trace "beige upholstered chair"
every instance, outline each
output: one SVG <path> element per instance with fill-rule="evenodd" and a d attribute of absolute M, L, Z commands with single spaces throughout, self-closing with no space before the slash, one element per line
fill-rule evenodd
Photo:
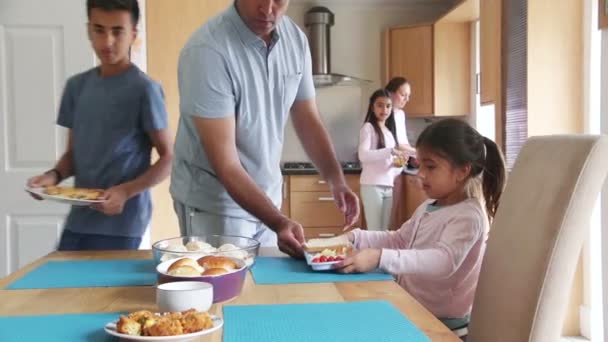
<path fill-rule="evenodd" d="M 602 136 L 565 135 L 537 137 L 530 138 L 521 151 L 510 175 L 496 216 L 491 228 L 472 313 L 467 342 L 558 342 L 561 333 L 576 265 L 584 240 L 587 235 L 590 216 L 608 170 L 608 137 Z"/>

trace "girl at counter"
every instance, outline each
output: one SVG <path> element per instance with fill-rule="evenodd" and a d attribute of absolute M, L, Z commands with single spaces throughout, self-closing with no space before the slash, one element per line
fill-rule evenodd
<path fill-rule="evenodd" d="M 411 87 L 409 81 L 403 77 L 393 77 L 387 84 L 385 88 L 389 93 L 393 104 L 393 113 L 396 131 L 396 136 L 399 142 L 398 146 L 400 150 L 408 152 L 408 155 L 415 156 L 415 150 L 410 145 L 408 139 L 406 125 L 406 116 L 403 109 L 409 101 L 411 94 Z"/>
<path fill-rule="evenodd" d="M 407 158 L 405 153 L 397 148 L 398 143 L 390 93 L 383 89 L 379 89 L 373 93 L 370 99 L 367 114 L 360 132 L 358 151 L 359 160 L 361 161 L 362 171 L 360 179 L 361 187 L 361 196 L 368 229 L 373 230 L 387 230 L 392 206 L 392 194 L 395 177 L 401 173 L 403 163 Z"/>
<path fill-rule="evenodd" d="M 490 221 L 495 215 L 504 186 L 506 172 L 502 154 L 494 142 L 480 134 L 465 122 L 455 119 L 446 119 L 430 125 L 421 133 L 416 145 L 420 164 L 418 176 L 429 199 L 419 206 L 411 218 L 403 224 L 398 231 L 382 232 L 355 230 L 346 234 L 358 251 L 343 261 L 341 271 L 345 273 L 370 271 L 378 267 L 396 276 L 399 284 L 435 315 L 453 330 L 461 326 L 466 327 L 473 300 L 485 247 Z"/>

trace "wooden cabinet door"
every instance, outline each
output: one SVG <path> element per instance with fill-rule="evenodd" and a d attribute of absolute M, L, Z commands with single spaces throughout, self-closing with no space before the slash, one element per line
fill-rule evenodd
<path fill-rule="evenodd" d="M 345 218 L 336 205 L 331 192 L 291 192 L 290 196 L 291 208 L 291 218 L 306 228 L 313 227 L 336 227 L 343 226 Z"/>
<path fill-rule="evenodd" d="M 411 217 L 417 208 L 428 198 L 423 190 L 419 181 L 416 176 L 412 176 L 406 175 L 404 182 L 404 191 L 405 201 L 404 214 L 405 220 L 401 224 Z"/>
<path fill-rule="evenodd" d="M 408 116 L 428 116 L 434 114 L 434 99 L 433 90 L 434 84 L 433 80 L 434 76 L 433 59 L 433 27 L 430 25 L 422 26 L 402 28 L 397 28 L 389 29 L 387 47 L 388 45 L 388 79 L 399 76 L 407 78 L 411 84 L 412 93 L 411 99 L 404 109 Z"/>
<path fill-rule="evenodd" d="M 150 77 L 161 83 L 165 96 L 165 100 L 169 118 L 169 125 L 173 137 L 175 136 L 179 117 L 179 97 L 177 81 L 177 67 L 179 55 L 182 48 L 191 34 L 208 20 L 230 6 L 233 1 L 229 0 L 146 0 L 146 14 L 147 64 Z M 154 209 L 152 216 L 152 229 L 151 234 L 152 242 L 179 235 L 179 227 L 173 207 L 173 201 L 169 193 L 169 177 L 165 181 L 152 188 L 152 198 Z"/>
<path fill-rule="evenodd" d="M 481 104 L 489 104 L 496 102 L 497 93 L 500 88 L 500 66 L 501 44 L 501 0 L 484 0 L 480 2 L 480 81 L 481 85 L 480 88 Z"/>

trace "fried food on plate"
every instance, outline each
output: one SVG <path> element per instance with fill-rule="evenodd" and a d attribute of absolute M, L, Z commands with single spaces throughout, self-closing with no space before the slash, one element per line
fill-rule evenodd
<path fill-rule="evenodd" d="M 76 188 L 74 187 L 50 186 L 44 188 L 43 192 L 48 195 L 58 196 L 72 199 L 91 200 L 98 200 L 102 199 L 103 194 L 105 190 L 99 189 Z"/>
<path fill-rule="evenodd" d="M 206 312 L 198 312 L 193 309 L 181 312 L 173 312 L 162 314 L 154 314 L 145 310 L 134 312 L 126 316 L 120 316 L 116 326 L 119 333 L 135 336 L 172 336 L 193 333 L 208 329 L 213 328 L 213 321 L 210 315 Z"/>

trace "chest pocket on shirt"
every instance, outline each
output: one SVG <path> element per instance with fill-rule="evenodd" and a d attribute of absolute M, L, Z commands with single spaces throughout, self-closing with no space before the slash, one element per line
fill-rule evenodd
<path fill-rule="evenodd" d="M 296 74 L 289 74 L 283 76 L 283 102 L 284 108 L 286 112 L 290 109 L 294 101 L 297 94 L 302 76 L 302 73 L 298 73 Z"/>

